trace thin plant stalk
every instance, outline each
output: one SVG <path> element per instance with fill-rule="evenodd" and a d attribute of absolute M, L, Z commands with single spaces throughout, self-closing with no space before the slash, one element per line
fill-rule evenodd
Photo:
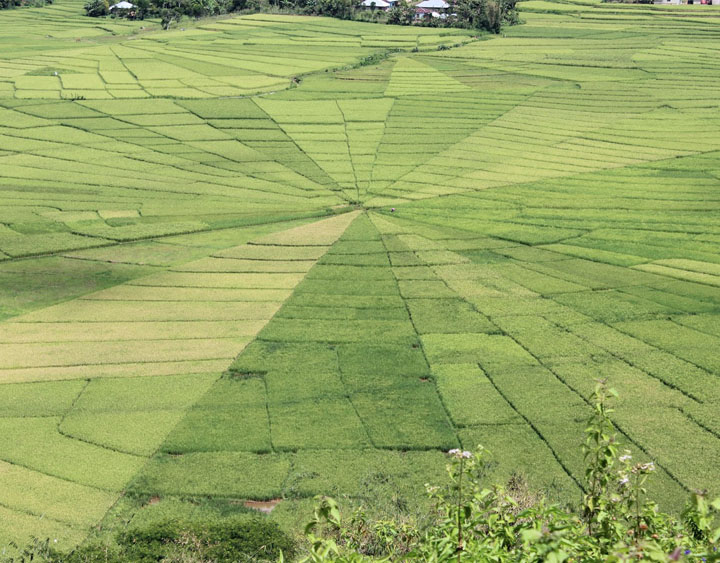
<path fill-rule="evenodd" d="M 460 563 L 461 559 L 461 555 L 463 548 L 462 519 L 462 481 L 464 466 L 464 458 L 460 457 L 460 464 L 458 482 L 457 518 L 458 533 L 457 554 L 457 561 Z"/>

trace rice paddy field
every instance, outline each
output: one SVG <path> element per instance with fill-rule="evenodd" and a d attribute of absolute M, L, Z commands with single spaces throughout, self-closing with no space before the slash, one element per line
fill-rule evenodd
<path fill-rule="evenodd" d="M 380 480 L 410 499 L 423 497 L 423 483 L 442 482 L 448 448 L 484 446 L 493 453 L 491 480 L 504 480 L 516 471 L 560 500 L 577 501 L 583 486 L 581 444 L 595 380 L 605 377 L 621 394 L 612 418 L 637 458 L 655 460 L 659 470 L 652 488 L 666 510 L 679 510 L 689 491 L 701 487 L 720 494 L 720 150 L 720 11 L 708 6 L 661 7 L 531 0 L 521 5 L 524 24 L 479 39 L 461 30 L 383 26 L 309 17 L 258 15 L 201 21 L 163 33 L 157 23 L 86 19 L 77 0 L 58 0 L 50 7 L 0 12 L 0 437 L 0 544 L 50 536 L 66 548 L 90 538 L 171 516 L 228 515 L 250 501 L 282 500 L 269 516 L 290 530 L 308 519 L 314 494 L 360 498 Z M 376 64 L 358 63 L 393 50 Z"/>

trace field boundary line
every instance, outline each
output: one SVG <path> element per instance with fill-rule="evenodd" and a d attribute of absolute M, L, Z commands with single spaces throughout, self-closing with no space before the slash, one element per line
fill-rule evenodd
<path fill-rule="evenodd" d="M 496 383 L 492 375 L 487 371 L 478 362 L 477 367 L 482 370 L 496 391 L 506 402 L 526 423 L 535 433 L 546 446 L 558 464 L 577 486 L 581 492 L 585 492 L 585 487 L 566 466 L 555 450 L 550 444 L 545 437 L 531 420 L 517 408 L 515 404 L 509 399 Z"/>
<path fill-rule="evenodd" d="M 339 378 L 343 386 L 344 394 L 350 403 L 363 428 L 369 443 L 373 448 L 378 449 L 371 435 L 365 420 L 361 415 L 356 406 L 348 389 L 342 370 L 340 366 L 339 355 L 336 347 L 333 347 L 334 355 Z"/>

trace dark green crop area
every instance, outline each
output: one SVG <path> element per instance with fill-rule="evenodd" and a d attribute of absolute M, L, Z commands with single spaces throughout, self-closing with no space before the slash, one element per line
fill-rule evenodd
<path fill-rule="evenodd" d="M 637 458 L 657 462 L 654 494 L 668 511 L 678 510 L 690 489 L 720 490 L 720 69 L 717 56 L 720 10 L 706 6 L 658 7 L 531 0 L 521 5 L 524 24 L 482 41 L 461 30 L 387 26 L 308 17 L 258 15 L 199 21 L 161 33 L 156 22 L 86 19 L 77 0 L 58 0 L 51 6 L 0 12 L 0 434 L 0 544 L 48 536 L 64 547 L 158 519 L 235 515 L 247 500 L 283 499 L 269 516 L 288 528 L 309 517 L 308 502 L 317 493 L 360 498 L 381 481 L 405 498 L 422 499 L 425 484 L 442 480 L 447 449 L 483 445 L 493 453 L 492 480 L 519 472 L 557 498 L 576 502 L 583 486 L 581 443 L 595 381 L 604 377 L 621 395 L 612 419 Z M 378 53 L 378 65 L 357 64 Z"/>

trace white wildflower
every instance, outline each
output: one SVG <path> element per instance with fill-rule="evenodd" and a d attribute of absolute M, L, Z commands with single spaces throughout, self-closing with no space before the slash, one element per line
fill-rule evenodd
<path fill-rule="evenodd" d="M 640 472 L 645 473 L 654 472 L 655 468 L 654 462 L 650 462 L 642 464 L 639 463 L 633 467 L 631 471 L 634 473 Z"/>

